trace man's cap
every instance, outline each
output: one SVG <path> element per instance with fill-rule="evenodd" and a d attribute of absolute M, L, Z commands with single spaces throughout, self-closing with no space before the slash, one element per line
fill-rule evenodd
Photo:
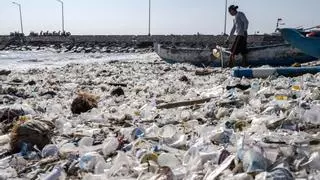
<path fill-rule="evenodd" d="M 233 10 L 237 10 L 238 8 L 238 6 L 232 5 L 230 5 L 228 9 L 229 11 Z"/>

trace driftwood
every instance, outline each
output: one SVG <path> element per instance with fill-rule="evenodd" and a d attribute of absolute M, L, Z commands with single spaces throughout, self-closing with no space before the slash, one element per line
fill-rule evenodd
<path fill-rule="evenodd" d="M 214 71 L 209 69 L 205 69 L 203 70 L 197 70 L 195 71 L 195 75 L 202 76 L 209 75 L 213 73 Z"/>
<path fill-rule="evenodd" d="M 202 104 L 210 101 L 213 97 L 209 97 L 209 98 L 200 99 L 196 100 L 186 101 L 178 102 L 170 103 L 159 105 L 156 107 L 159 109 L 169 109 L 179 107 L 185 106 L 189 106 L 193 105 Z"/>
<path fill-rule="evenodd" d="M 171 103 L 161 104 L 157 106 L 156 105 L 157 109 L 168 109 L 180 107 L 185 106 L 189 106 L 201 104 L 211 101 L 214 97 L 209 97 L 207 98 L 195 100 L 185 101 Z M 225 100 L 216 102 L 216 105 L 221 107 L 232 106 L 240 107 L 243 106 L 243 102 L 239 99 L 234 99 L 236 100 Z"/>
<path fill-rule="evenodd" d="M 2 84 L 16 86 L 20 86 L 24 85 L 24 83 L 10 82 L 2 82 Z"/>
<path fill-rule="evenodd" d="M 127 84 L 123 83 L 113 83 L 109 82 L 111 83 L 107 83 L 108 85 L 115 86 L 127 87 Z"/>
<path fill-rule="evenodd" d="M 142 64 L 157 65 L 165 64 L 167 63 L 163 61 L 153 62 L 147 62 L 131 61 L 127 61 L 113 60 L 114 61 L 109 61 L 108 64 L 113 64 L 117 63 L 122 64 Z"/>
<path fill-rule="evenodd" d="M 29 171 L 40 166 L 40 167 L 45 166 L 49 164 L 50 164 L 60 161 L 60 159 L 58 158 L 48 158 L 44 159 L 36 163 L 31 165 L 24 168 L 20 171 L 19 170 L 18 175 L 20 175 Z"/>

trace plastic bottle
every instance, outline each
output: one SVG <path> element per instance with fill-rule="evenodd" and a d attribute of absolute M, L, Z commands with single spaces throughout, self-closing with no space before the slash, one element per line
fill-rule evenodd
<path fill-rule="evenodd" d="M 294 81 L 291 86 L 291 89 L 293 96 L 294 99 L 302 97 L 301 96 L 302 86 L 300 82 L 296 82 Z"/>
<path fill-rule="evenodd" d="M 145 130 L 142 128 L 138 127 L 133 130 L 131 136 L 132 134 L 132 138 L 133 140 L 144 137 L 145 135 Z"/>
<path fill-rule="evenodd" d="M 111 137 L 107 139 L 103 144 L 102 153 L 103 151 L 104 156 L 108 156 L 113 153 L 115 153 L 119 146 L 119 142 L 117 138 L 113 137 Z"/>
<path fill-rule="evenodd" d="M 262 172 L 266 171 L 268 166 L 267 163 L 267 161 L 262 154 L 254 150 L 250 149 L 246 151 L 245 151 L 243 155 L 243 161 L 242 159 L 243 164 L 243 168 L 245 172 L 249 173 Z"/>
<path fill-rule="evenodd" d="M 174 154 L 168 153 L 163 153 L 159 155 L 158 160 L 158 164 L 161 166 L 167 166 L 171 168 L 173 170 L 179 167 L 180 165 L 181 167 L 181 163 L 180 161 Z"/>
<path fill-rule="evenodd" d="M 181 112 L 180 117 L 181 120 L 186 121 L 191 119 L 191 112 L 190 112 L 186 110 L 185 110 Z"/>
<path fill-rule="evenodd" d="M 149 161 L 152 161 L 157 162 L 158 160 L 158 155 L 155 153 L 144 150 L 139 150 L 136 154 L 137 158 L 138 158 L 140 163 L 149 163 Z"/>
<path fill-rule="evenodd" d="M 43 178 L 41 179 L 46 180 L 59 180 L 59 179 L 62 174 L 63 168 L 59 166 L 56 166 L 52 171 Z"/>
<path fill-rule="evenodd" d="M 312 91 L 311 95 L 310 95 L 312 100 L 319 100 L 320 98 L 320 89 L 318 88 L 314 88 Z"/>
<path fill-rule="evenodd" d="M 10 142 L 10 137 L 7 133 L 7 135 L 0 135 L 0 146 L 4 145 Z"/>
<path fill-rule="evenodd" d="M 147 104 L 140 109 L 143 111 L 142 116 L 143 119 L 146 120 L 152 120 L 154 115 L 156 111 L 156 100 L 155 95 L 153 98 L 152 96 L 150 103 Z"/>
<path fill-rule="evenodd" d="M 78 143 L 78 145 L 79 147 L 92 146 L 94 141 L 94 139 L 90 137 L 83 137 Z"/>
<path fill-rule="evenodd" d="M 96 152 L 90 152 L 88 153 L 87 153 L 82 156 L 81 157 L 79 163 L 80 168 L 88 171 L 92 171 L 95 170 L 97 163 L 101 161 L 104 161 L 103 157 L 99 154 Z"/>
<path fill-rule="evenodd" d="M 103 174 L 105 170 L 106 168 L 107 170 L 107 163 L 102 159 L 98 159 L 98 160 L 95 166 L 94 173 L 97 174 Z"/>
<path fill-rule="evenodd" d="M 63 134 L 68 134 L 72 133 L 72 124 L 70 122 L 66 122 L 63 127 Z"/>
<path fill-rule="evenodd" d="M 146 137 L 150 137 L 150 138 L 154 137 L 158 137 L 159 132 L 160 128 L 154 123 L 154 124 L 145 130 L 146 136 Z"/>
<path fill-rule="evenodd" d="M 250 96 L 252 97 L 254 97 L 258 94 L 256 94 L 259 90 L 260 88 L 259 81 L 255 80 L 251 83 Z"/>
<path fill-rule="evenodd" d="M 215 111 L 217 107 L 216 106 L 215 102 L 211 101 L 205 105 L 204 109 L 205 113 L 204 111 L 206 117 L 212 118 L 215 117 Z"/>
<path fill-rule="evenodd" d="M 62 118 L 61 120 L 60 118 L 55 121 L 55 126 L 57 130 L 58 130 L 60 134 L 63 134 L 64 132 L 64 124 L 66 123 Z"/>
<path fill-rule="evenodd" d="M 65 156 L 69 154 L 75 154 L 77 153 L 79 149 L 72 143 L 65 143 L 67 144 L 63 144 L 61 147 L 60 149 L 59 147 L 59 151 L 62 156 Z"/>
<path fill-rule="evenodd" d="M 139 123 L 139 122 L 141 118 L 141 110 L 135 110 L 133 113 L 133 118 L 132 123 L 134 124 Z"/>
<path fill-rule="evenodd" d="M 308 165 L 311 169 L 320 170 L 320 156 L 319 152 L 313 152 L 310 156 L 308 162 L 307 162 L 302 165 Z"/>
<path fill-rule="evenodd" d="M 233 88 L 228 91 L 229 93 L 229 94 L 228 98 L 231 99 L 235 99 L 236 97 L 237 92 L 235 88 Z"/>
<path fill-rule="evenodd" d="M 0 166 L 1 168 L 4 167 L 9 167 L 7 166 L 15 167 L 17 169 L 22 169 L 26 167 L 28 163 L 28 161 L 22 156 L 18 155 L 14 155 L 14 158 L 10 157 L 13 158 L 9 160 L 4 162 L 0 162 Z"/>
<path fill-rule="evenodd" d="M 42 157 L 44 158 L 52 156 L 53 157 L 58 156 L 59 150 L 57 146 L 53 144 L 48 144 L 50 145 L 46 145 L 42 150 Z"/>
<path fill-rule="evenodd" d="M 130 168 L 131 164 L 125 153 L 121 151 L 118 151 L 118 155 L 116 157 L 113 162 L 113 166 L 110 169 L 108 173 L 108 176 L 114 176 L 118 174 L 120 174 L 124 176 L 129 176 L 130 172 Z"/>
<path fill-rule="evenodd" d="M 284 168 L 276 168 L 268 172 L 267 173 L 267 174 L 265 178 L 266 179 L 280 179 L 293 180 L 295 179 L 292 174 L 288 169 Z M 311 177 L 310 179 L 312 179 Z"/>
<path fill-rule="evenodd" d="M 30 153 L 29 149 L 30 151 L 29 145 L 27 143 L 23 142 L 21 145 L 20 152 L 19 154 L 24 157 L 28 155 Z"/>
<path fill-rule="evenodd" d="M 177 129 L 176 126 L 172 125 L 168 124 L 170 125 L 166 125 L 161 128 L 160 129 L 159 133 L 161 137 L 166 138 L 171 138 L 177 133 Z"/>
<path fill-rule="evenodd" d="M 220 137 L 221 139 L 221 143 L 223 143 L 223 146 L 226 148 L 230 143 L 231 137 L 233 134 L 233 129 L 222 128 L 224 129 L 223 132 Z"/>
<path fill-rule="evenodd" d="M 39 158 L 38 154 L 36 154 L 38 153 L 31 150 L 31 145 L 27 143 L 22 143 L 21 146 L 21 150 L 19 154 L 26 159 L 33 160 Z"/>
<path fill-rule="evenodd" d="M 287 95 L 279 94 L 280 95 L 275 95 L 275 99 L 279 101 L 287 101 L 288 100 L 288 96 Z"/>
<path fill-rule="evenodd" d="M 319 116 L 320 110 L 320 106 L 312 106 L 311 109 L 305 111 L 304 115 L 302 116 L 305 121 L 312 124 L 319 125 L 320 125 L 320 114 Z"/>
<path fill-rule="evenodd" d="M 186 166 L 189 171 L 191 171 L 196 170 L 201 168 L 202 164 L 202 160 L 200 156 L 199 149 L 197 147 L 193 146 L 184 154 L 183 161 L 183 166 Z"/>
<path fill-rule="evenodd" d="M 133 144 L 131 143 L 129 144 L 124 145 L 124 148 L 123 146 L 122 151 L 126 152 L 131 150 L 133 146 Z"/>
<path fill-rule="evenodd" d="M 83 180 L 104 180 L 108 179 L 105 174 L 97 174 L 87 173 L 89 174 L 85 174 L 82 179 Z"/>
<path fill-rule="evenodd" d="M 154 108 L 156 108 L 156 97 L 154 95 L 151 100 L 151 106 Z"/>
<path fill-rule="evenodd" d="M 296 84 L 292 85 L 291 89 L 294 91 L 300 91 L 301 89 L 300 85 L 299 84 Z"/>

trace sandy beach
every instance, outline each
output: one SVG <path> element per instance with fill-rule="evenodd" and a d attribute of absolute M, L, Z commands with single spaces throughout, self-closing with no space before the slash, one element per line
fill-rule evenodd
<path fill-rule="evenodd" d="M 168 64 L 160 59 L 155 53 L 137 53 L 112 55 L 82 54 L 52 54 L 40 57 L 38 52 L 32 52 L 38 61 L 24 62 L 26 65 L 11 64 L 7 66 L 11 73 L 7 75 L 1 75 L 0 96 L 0 113 L 3 117 L 6 108 L 24 111 L 21 115 L 28 121 L 37 120 L 50 121 L 55 127 L 47 130 L 52 133 L 49 144 L 54 145 L 57 149 L 52 156 L 45 156 L 43 150 L 29 149 L 22 153 L 10 153 L 11 129 L 5 129 L 3 123 L 0 136 L 0 179 L 54 179 L 58 177 L 62 179 L 197 179 L 252 179 L 250 172 L 256 172 L 256 177 L 273 176 L 277 170 L 286 175 L 287 179 L 297 178 L 316 177 L 319 171 L 306 173 L 304 169 L 315 169 L 319 167 L 311 155 L 318 152 L 320 142 L 318 128 L 320 121 L 318 104 L 320 99 L 319 82 L 319 74 L 314 75 L 306 74 L 300 77 L 291 78 L 281 77 L 270 77 L 266 79 L 241 79 L 231 77 L 231 69 L 211 68 L 202 68 L 187 64 Z M 97 98 L 97 107 L 80 114 L 73 114 L 70 107 L 80 91 L 92 94 Z M 237 166 L 231 163 L 239 157 L 239 148 L 243 154 L 243 169 L 236 173 L 232 167 Z M 270 164 L 277 165 L 282 163 L 287 163 L 274 171 L 267 168 Z M 14 123 L 22 119 L 15 118 L 9 123 Z M 303 163 L 294 161 L 304 157 Z M 305 153 L 301 153 L 302 147 L 307 149 Z M 259 165 L 254 165 L 253 161 L 260 161 Z M 256 149 L 255 154 L 249 150 Z M 283 157 L 287 159 L 276 162 Z M 197 101 L 191 105 L 189 101 Z M 297 153 L 302 157 L 296 158 Z M 52 59 L 46 62 L 45 58 Z"/>

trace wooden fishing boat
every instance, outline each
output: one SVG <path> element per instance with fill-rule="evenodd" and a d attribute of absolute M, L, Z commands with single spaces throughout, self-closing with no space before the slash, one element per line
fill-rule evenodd
<path fill-rule="evenodd" d="M 165 61 L 169 63 L 189 63 L 198 66 L 226 67 L 228 64 L 230 55 L 230 51 L 228 49 L 218 46 L 213 50 L 209 49 L 191 48 L 183 48 L 167 47 L 161 44 L 155 43 L 154 46 L 155 52 Z M 256 47 L 251 47 L 247 49 L 249 50 L 248 57 L 248 61 L 249 65 L 254 66 L 270 65 L 271 66 L 289 66 L 295 63 L 303 63 L 312 61 L 317 58 L 304 54 L 300 50 L 293 48 L 288 44 L 280 44 L 278 45 L 272 45 Z M 236 65 L 241 65 L 241 55 L 236 57 Z"/>
<path fill-rule="evenodd" d="M 277 45 L 272 45 L 252 47 L 248 48 L 249 54 L 248 52 L 247 59 L 249 66 L 260 66 L 264 65 L 275 66 L 290 66 L 296 63 L 301 63 L 299 64 L 310 62 L 316 60 L 316 58 L 311 56 L 304 53 L 300 49 L 295 48 L 288 44 L 281 44 Z M 231 53 L 230 50 L 219 46 L 217 46 L 213 51 L 214 56 L 218 59 L 220 59 L 224 67 L 228 65 Z M 242 58 L 239 54 L 236 58 L 235 62 L 237 66 L 240 66 L 242 62 Z"/>
<path fill-rule="evenodd" d="M 313 56 L 319 58 L 320 58 L 320 37 L 306 37 L 305 34 L 300 31 L 296 29 L 290 28 L 281 28 L 283 29 L 279 29 L 284 39 L 290 43 L 293 47 L 295 47 L 299 49 L 303 52 L 311 56 Z"/>
<path fill-rule="evenodd" d="M 215 62 L 220 62 L 213 55 L 211 50 L 210 49 L 192 48 L 186 48 L 182 47 L 178 48 L 174 47 L 168 47 L 164 45 L 156 43 L 154 45 L 154 49 L 157 54 L 165 61 L 169 63 L 187 63 L 192 64 L 198 66 L 204 66 L 202 65 L 208 66 L 212 64 L 212 63 L 215 64 Z"/>

